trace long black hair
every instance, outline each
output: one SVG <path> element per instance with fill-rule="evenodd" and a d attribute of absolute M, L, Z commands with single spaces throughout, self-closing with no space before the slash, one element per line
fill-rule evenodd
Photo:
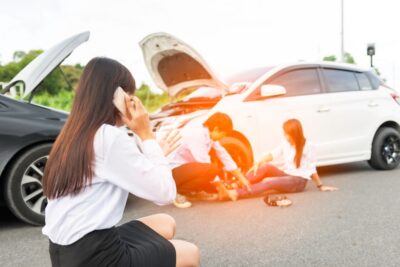
<path fill-rule="evenodd" d="M 291 137 L 294 143 L 296 151 L 294 162 L 297 168 L 300 166 L 304 147 L 306 141 L 300 121 L 296 119 L 291 119 L 287 121 L 286 121 L 283 126 L 284 132 Z"/>
<path fill-rule="evenodd" d="M 93 144 L 95 133 L 102 124 L 115 124 L 119 113 L 112 103 L 113 95 L 117 87 L 122 87 L 128 94 L 133 94 L 136 88 L 134 78 L 127 68 L 118 62 L 108 58 L 97 57 L 92 59 L 84 69 L 79 81 L 71 112 L 66 122 L 53 146 L 46 165 L 43 178 L 43 186 L 44 194 L 47 198 L 51 199 L 69 195 L 77 195 L 86 185 L 91 183 L 93 175 L 93 165 L 94 149 Z"/>

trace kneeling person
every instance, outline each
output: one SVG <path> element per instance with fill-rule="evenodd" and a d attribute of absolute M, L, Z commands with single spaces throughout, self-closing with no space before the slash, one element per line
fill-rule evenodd
<path fill-rule="evenodd" d="M 220 172 L 217 166 L 211 163 L 211 159 L 209 153 L 213 149 L 216 155 L 223 164 L 223 170 L 232 173 L 242 183 L 249 188 L 249 182 L 242 174 L 229 154 L 225 149 L 218 141 L 228 135 L 233 129 L 232 121 L 229 116 L 223 113 L 217 112 L 208 118 L 204 123 L 194 122 L 190 123 L 182 131 L 182 145 L 168 156 L 172 170 L 173 177 L 176 183 L 178 195 L 174 203 L 177 207 L 183 208 L 190 207 L 191 203 L 186 200 L 185 195 L 194 195 L 205 192 L 210 193 L 216 192 L 215 188 L 211 183 Z"/>

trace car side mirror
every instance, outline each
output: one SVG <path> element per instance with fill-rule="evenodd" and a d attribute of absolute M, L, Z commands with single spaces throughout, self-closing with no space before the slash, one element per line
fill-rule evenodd
<path fill-rule="evenodd" d="M 261 97 L 270 97 L 282 95 L 286 94 L 286 90 L 283 86 L 279 85 L 268 84 L 266 85 L 262 85 L 261 87 L 261 91 L 260 93 Z"/>

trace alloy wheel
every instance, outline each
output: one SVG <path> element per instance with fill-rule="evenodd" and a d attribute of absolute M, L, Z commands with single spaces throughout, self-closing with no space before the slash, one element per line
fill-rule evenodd
<path fill-rule="evenodd" d="M 21 193 L 23 200 L 27 206 L 34 212 L 41 215 L 44 215 L 45 208 L 47 204 L 47 198 L 43 194 L 42 179 L 44 171 L 45 166 L 48 158 L 48 155 L 43 157 L 39 158 L 30 164 L 24 173 L 21 182 Z"/>
<path fill-rule="evenodd" d="M 382 148 L 382 155 L 388 165 L 399 161 L 400 159 L 400 139 L 393 135 L 389 135 L 384 141 Z"/>

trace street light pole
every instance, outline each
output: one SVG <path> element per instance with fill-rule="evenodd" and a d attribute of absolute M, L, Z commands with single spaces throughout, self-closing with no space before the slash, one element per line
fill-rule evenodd
<path fill-rule="evenodd" d="M 343 63 L 345 59 L 344 58 L 344 0 L 341 0 L 341 60 Z"/>

